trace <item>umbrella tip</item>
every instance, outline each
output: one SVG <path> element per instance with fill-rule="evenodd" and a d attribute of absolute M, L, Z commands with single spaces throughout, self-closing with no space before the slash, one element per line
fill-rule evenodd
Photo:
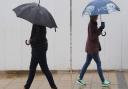
<path fill-rule="evenodd" d="M 56 29 L 55 27 L 55 31 L 56 33 Z"/>

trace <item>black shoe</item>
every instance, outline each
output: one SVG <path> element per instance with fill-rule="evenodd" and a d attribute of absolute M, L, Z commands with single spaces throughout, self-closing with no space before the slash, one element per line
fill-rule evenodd
<path fill-rule="evenodd" d="M 27 86 L 24 86 L 24 89 L 30 89 L 25 87 Z"/>
<path fill-rule="evenodd" d="M 52 88 L 50 89 L 59 89 L 56 87 Z"/>

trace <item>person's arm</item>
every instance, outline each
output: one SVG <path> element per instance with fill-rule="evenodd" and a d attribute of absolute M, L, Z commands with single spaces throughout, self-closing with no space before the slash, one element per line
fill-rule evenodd
<path fill-rule="evenodd" d="M 34 37 L 35 29 L 35 25 L 33 25 L 32 28 L 31 35 L 29 39 L 30 40 L 25 40 L 25 44 L 28 45 L 30 45 L 32 41 L 33 35 Z"/>
<path fill-rule="evenodd" d="M 89 32 L 90 30 L 91 39 L 92 41 L 96 40 L 101 33 L 102 33 L 103 29 L 101 26 L 98 28 L 97 25 L 90 24 L 89 29 L 90 29 Z"/>
<path fill-rule="evenodd" d="M 30 38 L 30 44 L 32 41 L 36 41 L 34 40 L 36 33 L 36 29 L 37 29 L 36 25 L 33 24 L 33 25 Z"/>
<path fill-rule="evenodd" d="M 34 36 L 36 26 L 34 25 L 33 25 L 30 38 L 31 40 Z"/>
<path fill-rule="evenodd" d="M 90 29 L 93 29 L 94 33 L 94 34 L 99 35 L 101 35 L 102 32 L 105 27 L 105 23 L 103 22 L 101 22 L 101 25 L 98 29 L 97 25 L 90 26 L 93 27 Z"/>

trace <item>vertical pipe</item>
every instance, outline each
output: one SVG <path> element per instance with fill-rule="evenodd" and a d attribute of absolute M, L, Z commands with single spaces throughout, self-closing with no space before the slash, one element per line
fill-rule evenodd
<path fill-rule="evenodd" d="M 124 36 L 123 31 L 124 27 L 123 27 L 123 30 L 122 28 L 122 27 L 121 28 L 122 30 L 121 29 L 121 57 L 120 64 L 121 62 L 120 67 L 120 71 L 123 71 L 123 47 L 124 39 L 123 34 Z M 122 22 L 121 26 L 122 26 L 125 26 L 123 24 Z"/>
<path fill-rule="evenodd" d="M 70 69 L 71 81 L 72 79 L 72 0 L 70 0 Z"/>

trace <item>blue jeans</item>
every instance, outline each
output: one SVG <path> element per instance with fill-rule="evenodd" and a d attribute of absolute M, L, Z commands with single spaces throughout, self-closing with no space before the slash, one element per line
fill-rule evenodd
<path fill-rule="evenodd" d="M 87 54 L 87 56 L 86 61 L 80 73 L 80 79 L 83 79 L 83 77 L 85 73 L 86 72 L 88 67 L 92 60 L 93 58 L 96 63 L 97 65 L 97 70 L 99 75 L 102 82 L 104 82 L 105 78 L 104 80 L 103 72 L 101 67 L 101 63 L 99 55 L 99 53 L 95 53 L 91 54 Z"/>

